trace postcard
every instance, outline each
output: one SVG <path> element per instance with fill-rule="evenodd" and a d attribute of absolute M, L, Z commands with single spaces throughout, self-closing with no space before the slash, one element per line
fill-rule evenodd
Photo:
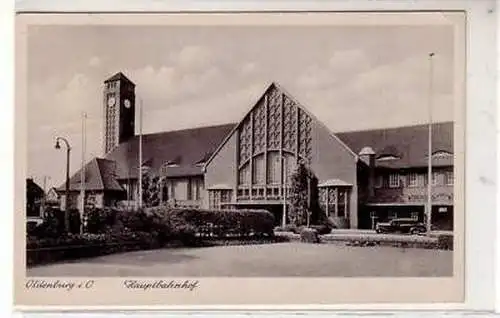
<path fill-rule="evenodd" d="M 267 13 L 131 14 L 19 14 L 16 23 L 16 136 L 15 299 L 18 306 L 87 306 L 294 305 L 357 303 L 458 303 L 464 301 L 465 217 L 464 207 L 465 81 L 465 12 L 332 13 Z"/>

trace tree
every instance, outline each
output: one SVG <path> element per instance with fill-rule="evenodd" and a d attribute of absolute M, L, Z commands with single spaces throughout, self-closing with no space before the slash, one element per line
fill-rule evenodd
<path fill-rule="evenodd" d="M 299 162 L 297 168 L 291 176 L 290 208 L 289 215 L 290 221 L 297 226 L 320 223 L 322 221 L 321 216 L 322 214 L 319 209 L 318 190 L 318 180 L 310 168 L 306 166 L 304 162 Z"/>
<path fill-rule="evenodd" d="M 148 207 L 152 207 L 160 205 L 160 193 L 161 189 L 160 188 L 161 184 L 159 176 L 154 176 L 149 170 L 143 174 L 142 185 L 142 190 L 143 202 L 144 206 Z"/>

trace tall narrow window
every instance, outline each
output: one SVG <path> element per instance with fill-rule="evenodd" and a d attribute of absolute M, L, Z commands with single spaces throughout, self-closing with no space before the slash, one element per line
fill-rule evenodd
<path fill-rule="evenodd" d="M 249 175 L 250 170 L 248 164 L 244 165 L 239 172 L 239 184 L 244 185 L 248 185 L 250 180 Z"/>
<path fill-rule="evenodd" d="M 265 167 L 264 156 L 261 155 L 254 158 L 253 163 L 253 182 L 254 184 L 258 184 L 260 185 L 265 183 Z"/>
<path fill-rule="evenodd" d="M 452 171 L 447 171 L 445 175 L 446 179 L 446 185 L 449 185 L 450 186 L 454 184 L 454 176 Z"/>
<path fill-rule="evenodd" d="M 397 188 L 400 187 L 400 179 L 399 174 L 390 174 L 389 177 L 389 187 L 393 188 Z"/>
<path fill-rule="evenodd" d="M 410 173 L 408 176 L 408 186 L 411 187 L 417 187 L 419 185 L 418 182 L 418 175 L 415 173 Z"/>
<path fill-rule="evenodd" d="M 273 151 L 268 153 L 268 182 L 271 184 L 279 184 L 280 182 L 280 157 L 278 152 Z"/>
<path fill-rule="evenodd" d="M 383 186 L 383 176 L 381 175 L 377 175 L 375 179 L 375 188 L 382 188 Z"/>
<path fill-rule="evenodd" d="M 438 172 L 432 172 L 432 184 L 435 185 L 439 185 L 440 183 L 440 173 Z"/>

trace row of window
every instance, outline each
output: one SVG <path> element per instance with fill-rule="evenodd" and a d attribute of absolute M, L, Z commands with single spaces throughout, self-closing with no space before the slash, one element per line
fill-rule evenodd
<path fill-rule="evenodd" d="M 171 199 L 182 200 L 201 200 L 204 188 L 203 180 L 199 179 L 184 179 L 180 180 L 171 180 L 167 181 L 166 188 L 166 196 L 165 200 Z"/>
<path fill-rule="evenodd" d="M 390 188 L 397 188 L 405 185 L 409 187 L 419 187 L 427 185 L 427 174 L 419 173 L 413 173 L 405 174 L 393 173 L 386 176 L 379 175 L 376 179 L 375 187 L 380 188 L 387 186 Z M 445 185 L 452 186 L 454 183 L 454 176 L 452 171 L 438 172 L 436 171 L 432 173 L 432 185 Z"/>
<path fill-rule="evenodd" d="M 239 176 L 239 184 L 244 185 L 250 184 L 250 174 L 252 177 L 252 183 L 257 185 L 272 184 L 280 184 L 282 176 L 282 163 L 280 154 L 277 152 L 269 152 L 267 156 L 267 168 L 266 165 L 265 156 L 261 155 L 253 158 L 252 163 L 253 166 L 250 172 L 250 165 L 246 165 L 240 169 Z M 283 158 L 284 172 L 288 180 L 296 166 L 296 161 L 294 157 L 290 155 L 284 155 Z"/>
<path fill-rule="evenodd" d="M 319 200 L 320 206 L 327 216 L 340 217 L 344 217 L 348 215 L 349 211 L 349 189 L 340 188 L 332 187 L 326 188 L 319 188 Z"/>
<path fill-rule="evenodd" d="M 118 82 L 114 81 L 116 82 L 110 82 L 106 83 L 106 88 L 108 89 L 112 89 L 113 87 L 113 89 L 118 87 Z"/>
<path fill-rule="evenodd" d="M 209 197 L 209 207 L 213 209 L 223 209 L 229 206 L 228 205 L 224 203 L 230 203 L 231 201 L 231 190 L 210 190 L 208 191 Z"/>

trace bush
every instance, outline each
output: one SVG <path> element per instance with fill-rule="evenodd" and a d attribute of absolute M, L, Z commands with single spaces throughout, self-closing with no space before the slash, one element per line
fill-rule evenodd
<path fill-rule="evenodd" d="M 311 243 L 320 243 L 320 240 L 318 232 L 316 229 L 308 228 L 303 228 L 300 234 L 301 240 L 302 242 Z"/>
<path fill-rule="evenodd" d="M 332 228 L 326 224 L 321 224 L 323 225 L 311 225 L 310 228 L 315 229 L 318 233 L 319 235 L 323 235 L 331 233 Z"/>
<path fill-rule="evenodd" d="M 449 250 L 453 250 L 454 246 L 454 239 L 453 234 L 440 234 L 438 237 L 438 242 L 437 244 L 439 249 Z"/>
<path fill-rule="evenodd" d="M 76 209 L 71 209 L 69 212 L 69 227 L 70 233 L 74 233 L 75 234 L 80 233 L 81 219 L 80 215 L 80 211 Z"/>
<path fill-rule="evenodd" d="M 169 225 L 173 235 L 188 235 L 185 233 L 194 233 L 200 236 L 221 237 L 249 237 L 247 236 L 261 237 L 265 236 L 272 237 L 274 234 L 274 217 L 270 212 L 263 210 L 209 210 L 203 209 L 181 208 L 158 207 L 154 209 L 153 213 L 161 215 L 165 224 Z"/>
<path fill-rule="evenodd" d="M 42 263 L 48 263 L 63 260 L 88 257 L 92 257 L 114 253 L 137 250 L 149 249 L 158 247 L 157 241 L 154 234 L 142 232 L 132 232 L 126 231 L 121 233 L 91 234 L 93 233 L 78 234 L 69 234 L 56 238 L 45 238 L 27 237 L 27 265 L 34 265 Z"/>

